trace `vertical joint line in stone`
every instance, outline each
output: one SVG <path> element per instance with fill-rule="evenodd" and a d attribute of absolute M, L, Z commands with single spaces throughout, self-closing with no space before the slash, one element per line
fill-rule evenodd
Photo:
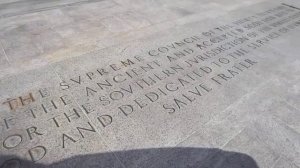
<path fill-rule="evenodd" d="M 248 125 L 245 127 L 244 127 L 240 130 L 239 131 L 239 132 L 234 135 L 226 142 L 222 145 L 221 144 L 221 149 L 224 149 L 226 145 L 230 143 L 232 141 L 245 130 Z"/>
<path fill-rule="evenodd" d="M 300 8 L 290 5 L 283 3 L 282 4 L 282 5 L 295 9 L 300 10 Z"/>
<path fill-rule="evenodd" d="M 7 62 L 10 64 L 11 64 L 9 59 L 8 58 L 8 57 L 5 50 L 4 49 L 1 39 L 0 42 L 0 46 L 3 53 Z"/>

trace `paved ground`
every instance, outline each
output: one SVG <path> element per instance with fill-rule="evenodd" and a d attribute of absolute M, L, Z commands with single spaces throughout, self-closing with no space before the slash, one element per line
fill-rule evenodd
<path fill-rule="evenodd" d="M 59 61 L 70 57 L 74 57 L 95 50 L 126 42 L 147 36 L 159 31 L 167 30 L 170 28 L 180 25 L 224 14 L 228 11 L 259 2 L 258 0 L 254 1 L 246 1 L 240 2 L 229 0 L 219 2 L 217 1 L 199 1 L 197 0 L 185 2 L 178 0 L 150 1 L 112 0 L 88 0 L 84 1 L 78 0 L 74 1 L 70 0 L 56 1 L 28 0 L 5 1 L 2 2 L 0 9 L 1 23 L 1 46 L 3 53 L 1 56 L 1 77 L 14 72 L 19 72 L 25 69 L 32 69 L 50 63 Z"/>
<path fill-rule="evenodd" d="M 131 168 L 136 167 L 199 167 L 300 168 L 300 69 L 299 51 L 300 38 L 300 3 L 296 0 L 192 0 L 184 1 L 176 0 L 148 1 L 126 0 L 56 0 L 52 1 L 32 0 L 2 0 L 0 4 L 0 156 L 0 164 L 4 167 L 113 167 Z"/>

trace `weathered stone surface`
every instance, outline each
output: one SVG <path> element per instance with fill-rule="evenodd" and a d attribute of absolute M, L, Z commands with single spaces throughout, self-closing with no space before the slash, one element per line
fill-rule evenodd
<path fill-rule="evenodd" d="M 291 1 L 248 1 L 238 2 L 230 0 L 222 1 L 137 1 L 133 0 L 119 1 L 52 1 L 46 2 L 19 0 L 0 4 L 1 14 L 0 87 L 0 165 L 9 167 L 21 165 L 27 167 L 163 167 L 245 167 L 249 168 L 268 167 L 300 167 L 299 157 L 300 149 L 300 105 L 299 80 L 300 82 L 299 39 L 300 15 L 299 2 Z"/>

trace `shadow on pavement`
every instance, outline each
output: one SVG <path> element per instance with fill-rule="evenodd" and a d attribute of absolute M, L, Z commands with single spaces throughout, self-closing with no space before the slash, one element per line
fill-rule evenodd
<path fill-rule="evenodd" d="M 48 167 L 57 168 L 101 168 L 120 167 L 125 168 L 140 167 L 167 168 L 258 168 L 258 167 L 254 159 L 245 154 L 226 151 L 214 148 L 155 148 L 151 149 L 145 149 L 122 151 L 116 151 L 112 153 L 104 153 L 74 156 L 70 158 L 48 165 L 21 159 L 17 157 L 1 155 L 0 160 L 1 168 L 44 168 Z M 123 163 L 121 165 L 119 160 Z M 116 159 L 116 155 L 119 159 Z"/>

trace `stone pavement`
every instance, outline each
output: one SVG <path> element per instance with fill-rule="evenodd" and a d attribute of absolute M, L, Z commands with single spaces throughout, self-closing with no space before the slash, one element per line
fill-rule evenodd
<path fill-rule="evenodd" d="M 0 3 L 0 167 L 80 167 L 165 168 L 169 167 L 218 168 L 300 168 L 300 62 L 299 57 L 300 33 L 300 3 L 296 0 L 192 0 L 184 1 L 176 0 L 148 1 L 126 0 L 55 0 L 51 1 L 33 0 L 5 0 Z"/>

